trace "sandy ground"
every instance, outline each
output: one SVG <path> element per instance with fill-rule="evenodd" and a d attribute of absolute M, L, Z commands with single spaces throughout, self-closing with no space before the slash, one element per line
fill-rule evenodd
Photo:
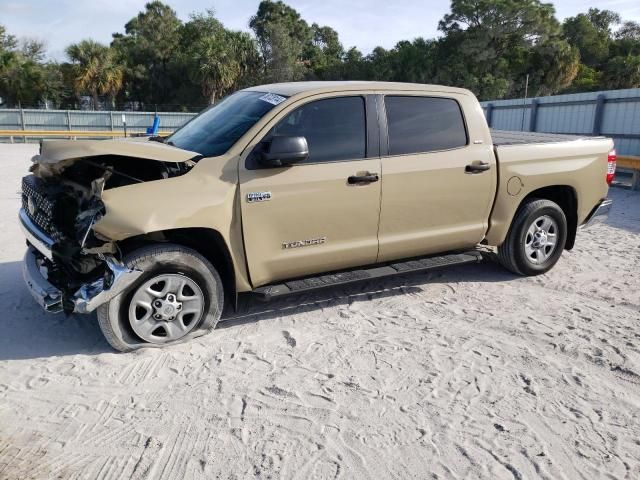
<path fill-rule="evenodd" d="M 0 478 L 150 478 L 427 478 L 548 479 L 640 478 L 640 194 L 617 188 L 610 191 L 616 205 L 608 223 L 579 233 L 576 249 L 565 253 L 554 271 L 538 278 L 518 278 L 491 264 L 465 266 L 433 274 L 413 275 L 260 304 L 244 301 L 241 312 L 212 334 L 175 348 L 114 354 L 100 335 L 95 318 L 44 315 L 34 303 L 22 283 L 20 262 L 24 246 L 16 221 L 19 181 L 34 147 L 1 146 L 0 152 Z"/>

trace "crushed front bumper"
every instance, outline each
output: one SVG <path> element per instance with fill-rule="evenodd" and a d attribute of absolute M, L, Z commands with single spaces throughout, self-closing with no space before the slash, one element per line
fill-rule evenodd
<path fill-rule="evenodd" d="M 143 271 L 129 269 L 110 255 L 103 255 L 106 268 L 106 275 L 94 281 L 83 285 L 75 292 L 64 292 L 51 283 L 47 277 L 47 269 L 43 261 L 43 257 L 49 260 L 53 260 L 53 253 L 52 249 L 54 242 L 31 221 L 25 211 L 21 210 L 19 215 L 21 227 L 27 239 L 29 247 L 24 257 L 23 266 L 23 276 L 26 284 L 35 300 L 47 311 L 54 313 L 64 311 L 71 311 L 79 313 L 89 313 L 121 293 L 136 281 Z"/>
<path fill-rule="evenodd" d="M 580 228 L 586 228 L 598 223 L 605 221 L 607 218 L 611 209 L 614 200 L 608 199 L 604 199 L 596 206 L 587 218 Z"/>
<path fill-rule="evenodd" d="M 106 256 L 105 261 L 109 274 L 92 282 L 84 285 L 66 299 L 63 292 L 46 279 L 46 268 L 39 263 L 39 259 L 35 249 L 30 246 L 25 254 L 23 265 L 23 275 L 25 282 L 36 302 L 49 312 L 56 313 L 65 311 L 65 303 L 74 307 L 67 309 L 77 313 L 90 313 L 124 291 L 138 279 L 143 272 L 139 270 L 130 270 L 112 258 Z"/>
<path fill-rule="evenodd" d="M 35 300 L 45 310 L 52 313 L 57 313 L 63 311 L 63 296 L 62 292 L 48 281 L 42 274 L 35 251 L 33 247 L 29 247 L 24 257 L 23 266 L 23 276 L 26 284 Z"/>

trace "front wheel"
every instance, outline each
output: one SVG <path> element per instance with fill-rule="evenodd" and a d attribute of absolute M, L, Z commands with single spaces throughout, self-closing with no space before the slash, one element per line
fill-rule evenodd
<path fill-rule="evenodd" d="M 210 262 L 194 250 L 179 245 L 167 244 L 158 244 L 137 249 L 126 256 L 124 262 L 129 268 L 143 270 L 140 279 L 127 290 L 99 308 L 97 314 L 101 330 L 112 347 L 120 351 L 128 351 L 147 346 L 159 346 L 183 341 L 208 332 L 216 326 L 223 308 L 223 289 L 220 277 Z"/>
<path fill-rule="evenodd" d="M 543 274 L 550 270 L 558 261 L 564 249 L 567 236 L 567 221 L 563 210 L 554 202 L 542 199 L 530 199 L 523 204 L 517 212 L 506 238 L 502 245 L 498 247 L 498 259 L 503 266 L 514 273 L 527 276 Z"/>

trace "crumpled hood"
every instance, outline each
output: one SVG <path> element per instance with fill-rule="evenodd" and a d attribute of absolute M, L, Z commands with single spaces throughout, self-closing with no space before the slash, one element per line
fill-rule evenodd
<path fill-rule="evenodd" d="M 44 140 L 41 145 L 40 155 L 35 155 L 32 159 L 33 163 L 46 164 L 53 164 L 63 161 L 105 155 L 114 155 L 177 163 L 185 162 L 199 156 L 199 153 L 180 149 L 160 142 L 150 141 L 146 138 L 122 140 Z"/>

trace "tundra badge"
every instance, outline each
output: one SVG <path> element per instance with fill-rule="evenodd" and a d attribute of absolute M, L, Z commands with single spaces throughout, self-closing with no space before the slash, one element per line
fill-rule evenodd
<path fill-rule="evenodd" d="M 320 237 L 316 238 L 289 242 L 283 242 L 282 247 L 283 249 L 287 249 L 303 247 L 314 245 L 320 245 L 326 243 L 326 237 Z"/>
<path fill-rule="evenodd" d="M 247 202 L 250 203 L 257 202 L 261 202 L 271 200 L 272 195 L 271 192 L 251 192 L 247 194 Z"/>

